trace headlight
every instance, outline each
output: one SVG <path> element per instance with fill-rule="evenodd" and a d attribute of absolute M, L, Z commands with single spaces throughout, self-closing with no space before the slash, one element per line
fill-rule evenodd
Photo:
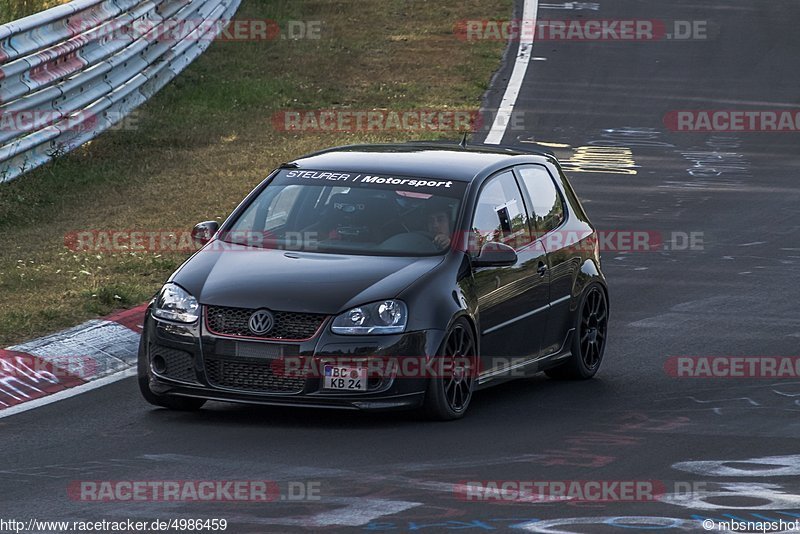
<path fill-rule="evenodd" d="M 199 317 L 199 305 L 196 299 L 182 288 L 172 283 L 168 283 L 164 285 L 159 293 L 153 313 L 158 318 L 187 323 L 195 322 Z"/>
<path fill-rule="evenodd" d="M 401 333 L 405 330 L 407 323 L 407 307 L 403 302 L 396 300 L 386 300 L 353 308 L 335 318 L 332 324 L 331 328 L 334 333 L 355 335 L 364 334 L 386 334 Z"/>

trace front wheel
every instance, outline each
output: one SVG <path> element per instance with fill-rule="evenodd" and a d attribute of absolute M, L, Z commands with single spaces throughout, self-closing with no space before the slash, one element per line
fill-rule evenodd
<path fill-rule="evenodd" d="M 466 320 L 458 319 L 448 333 L 437 358 L 436 376 L 430 378 L 423 408 L 428 418 L 441 421 L 458 419 L 464 416 L 472 398 L 474 382 L 477 373 L 476 356 L 476 345 L 472 331 Z"/>
<path fill-rule="evenodd" d="M 602 361 L 606 345 L 608 325 L 608 305 L 605 292 L 601 285 L 594 283 L 585 289 L 575 320 L 575 328 L 571 348 L 571 355 L 566 362 L 545 372 L 550 378 L 565 379 L 588 379 L 593 377 L 599 368 Z"/>
<path fill-rule="evenodd" d="M 145 336 L 143 335 L 139 344 L 137 364 L 138 384 L 143 398 L 149 403 L 156 406 L 178 411 L 192 411 L 199 410 L 206 403 L 206 399 L 160 395 L 152 392 L 149 385 L 149 366 L 145 346 Z"/>

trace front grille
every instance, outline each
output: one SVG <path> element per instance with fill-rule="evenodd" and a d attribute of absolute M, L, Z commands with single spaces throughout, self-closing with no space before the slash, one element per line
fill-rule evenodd
<path fill-rule="evenodd" d="M 317 314 L 273 311 L 274 324 L 271 330 L 263 335 L 257 335 L 252 333 L 249 328 L 249 322 L 251 315 L 258 309 L 251 309 L 216 306 L 206 306 L 206 312 L 207 328 L 213 333 L 221 335 L 267 339 L 300 341 L 309 339 L 315 335 L 325 319 L 325 315 Z"/>
<path fill-rule="evenodd" d="M 192 354 L 187 352 L 157 345 L 150 344 L 150 353 L 151 363 L 155 358 L 159 358 L 163 361 L 163 369 L 156 369 L 159 375 L 173 379 L 188 382 L 197 382 L 194 366 L 194 358 Z M 158 364 L 162 364 L 159 360 Z"/>
<path fill-rule="evenodd" d="M 213 356 L 224 359 L 229 358 L 235 359 L 268 360 L 274 360 L 287 357 L 296 357 L 300 355 L 299 345 L 295 344 L 291 344 L 267 343 L 259 341 L 244 341 L 229 339 L 216 339 L 213 345 Z"/>
<path fill-rule="evenodd" d="M 256 361 L 252 362 L 215 359 L 206 359 L 205 368 L 209 382 L 213 385 L 254 392 L 287 393 L 299 393 L 305 385 L 305 378 L 298 376 L 288 376 L 275 372 L 271 361 Z"/>

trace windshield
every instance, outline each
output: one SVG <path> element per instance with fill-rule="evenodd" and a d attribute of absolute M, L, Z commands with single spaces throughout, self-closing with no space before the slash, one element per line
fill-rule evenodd
<path fill-rule="evenodd" d="M 219 238 L 225 242 L 265 248 L 347 254 L 375 255 L 422 256 L 442 254 L 449 249 L 454 236 L 456 220 L 467 183 L 449 180 L 326 171 L 282 170 Z"/>

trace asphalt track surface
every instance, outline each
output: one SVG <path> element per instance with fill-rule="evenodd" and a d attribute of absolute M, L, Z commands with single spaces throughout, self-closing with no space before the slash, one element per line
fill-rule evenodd
<path fill-rule="evenodd" d="M 630 150 L 632 162 L 620 161 L 616 172 L 569 172 L 572 181 L 595 224 L 604 231 L 650 231 L 665 236 L 702 232 L 703 249 L 603 253 L 611 294 L 610 340 L 601 372 L 592 382 L 568 383 L 535 377 L 477 393 L 466 419 L 448 424 L 422 422 L 411 415 L 379 415 L 211 404 L 195 415 L 152 409 L 142 402 L 132 378 L 1 421 L 0 518 L 88 520 L 115 519 L 226 518 L 229 532 L 509 530 L 514 527 L 543 532 L 702 531 L 702 518 L 794 519 L 800 504 L 800 379 L 674 378 L 664 368 L 672 356 L 800 356 L 800 317 L 797 278 L 800 255 L 797 133 L 686 133 L 667 130 L 662 117 L 677 109 L 780 110 L 800 107 L 798 58 L 800 4 L 793 0 L 724 0 L 689 1 L 599 0 L 596 11 L 540 7 L 539 18 L 708 20 L 709 36 L 706 40 L 641 42 L 537 41 L 515 110 L 524 120 L 524 128 L 509 128 L 503 143 L 524 146 L 532 141 L 570 145 L 555 150 L 562 159 L 575 160 L 575 148 L 613 144 Z M 290 481 L 318 484 L 319 500 L 260 502 L 84 502 L 68 496 L 69 483 L 81 480 L 272 480 L 286 493 Z M 559 502 L 503 502 L 466 500 L 453 491 L 461 481 L 654 481 L 671 493 L 694 484 L 695 493 L 680 492 L 659 501 Z M 487 102 L 499 101 L 508 68 L 498 74 Z"/>

